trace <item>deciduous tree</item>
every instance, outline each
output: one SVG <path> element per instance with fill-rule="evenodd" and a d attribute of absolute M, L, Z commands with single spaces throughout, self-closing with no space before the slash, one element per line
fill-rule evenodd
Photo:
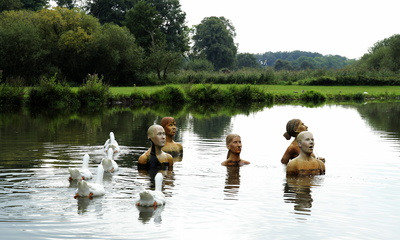
<path fill-rule="evenodd" d="M 260 66 L 256 59 L 254 55 L 250 53 L 238 53 L 237 56 L 238 68 L 246 68 L 244 67 L 251 68 L 260 68 Z"/>
<path fill-rule="evenodd" d="M 12 10 L 23 10 L 21 9 L 36 11 L 44 8 L 49 4 L 49 0 L 1 0 L 0 3 L 0 13 L 1 11 Z"/>
<path fill-rule="evenodd" d="M 237 47 L 234 42 L 234 37 L 236 36 L 235 29 L 231 22 L 227 19 L 223 17 L 216 17 L 208 17 L 203 19 L 200 24 L 196 25 L 194 29 L 194 33 L 193 37 L 194 45 L 193 49 L 195 55 L 202 55 L 206 57 L 210 62 L 212 62 L 216 70 L 223 68 L 234 68 L 236 63 Z"/>

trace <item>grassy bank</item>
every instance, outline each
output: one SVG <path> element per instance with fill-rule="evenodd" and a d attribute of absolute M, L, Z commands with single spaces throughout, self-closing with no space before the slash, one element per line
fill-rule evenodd
<path fill-rule="evenodd" d="M 395 100 L 400 99 L 400 86 L 315 86 L 293 85 L 252 85 L 252 89 L 273 96 L 273 103 L 286 102 L 309 101 L 310 99 L 305 97 L 305 93 L 314 95 L 315 93 L 322 95 L 317 100 L 320 102 L 331 101 L 335 102 L 352 101 L 391 100 Z M 150 96 L 155 94 L 165 88 L 165 86 L 147 86 L 143 87 L 111 87 L 110 90 L 111 94 L 116 98 L 123 96 L 139 95 L 146 96 Z M 194 85 L 167 85 L 170 87 L 181 89 L 182 91 L 187 93 L 191 88 L 199 86 L 211 86 L 214 90 L 223 92 L 227 95 L 226 91 L 233 86 L 243 87 L 248 85 L 220 84 L 207 85 L 198 84 Z M 315 101 L 317 98 L 311 97 L 311 101 Z"/>
<path fill-rule="evenodd" d="M 378 96 L 387 94 L 391 95 L 400 96 L 400 86 L 313 86 L 291 85 L 257 85 L 257 87 L 264 91 L 275 95 L 286 94 L 291 94 L 295 95 L 304 91 L 308 91 L 312 90 L 320 92 L 328 96 L 343 95 L 355 94 L 367 92 L 371 96 Z M 135 92 L 139 91 L 150 95 L 157 91 L 162 90 L 165 86 L 142 86 L 140 87 L 110 87 L 110 90 L 113 95 L 129 95 Z M 214 84 L 213 86 L 218 88 L 225 89 L 233 85 L 229 84 Z M 190 85 L 167 85 L 169 86 L 178 87 L 184 89 L 189 88 Z"/>
<path fill-rule="evenodd" d="M 97 111 L 109 106 L 118 105 L 129 107 L 164 107 L 188 105 L 193 108 L 207 108 L 220 106 L 249 108 L 284 103 L 299 103 L 304 105 L 315 104 L 319 105 L 328 102 L 375 101 L 385 101 L 400 100 L 400 86 L 317 86 L 295 85 L 261 85 L 239 84 L 189 84 L 137 87 L 110 87 L 102 84 L 101 80 L 93 76 L 84 86 L 77 88 L 72 88 L 57 83 L 53 80 L 43 81 L 41 85 L 30 89 L 1 85 L 0 90 L 0 110 L 14 110 L 26 105 L 31 109 L 56 110 L 63 110 L 68 109 L 72 111 L 82 110 Z"/>

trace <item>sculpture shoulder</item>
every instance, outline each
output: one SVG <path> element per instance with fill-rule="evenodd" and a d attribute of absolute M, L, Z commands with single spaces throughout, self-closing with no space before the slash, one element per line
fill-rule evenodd
<path fill-rule="evenodd" d="M 299 155 L 300 151 L 300 149 L 297 143 L 298 142 L 293 141 L 287 148 L 281 160 L 281 163 L 287 164 L 289 161 L 295 158 Z"/>
<path fill-rule="evenodd" d="M 138 164 L 146 164 L 148 162 L 150 154 L 150 149 L 148 150 L 141 155 L 138 159 Z"/>
<path fill-rule="evenodd" d="M 286 169 L 287 176 L 288 175 L 297 175 L 298 173 L 298 166 L 297 159 L 295 159 L 291 161 L 287 164 Z"/>
<path fill-rule="evenodd" d="M 162 149 L 163 151 L 168 152 L 181 152 L 183 151 L 183 147 L 182 144 L 174 142 L 169 142 L 167 143 L 166 143 L 164 147 Z"/>

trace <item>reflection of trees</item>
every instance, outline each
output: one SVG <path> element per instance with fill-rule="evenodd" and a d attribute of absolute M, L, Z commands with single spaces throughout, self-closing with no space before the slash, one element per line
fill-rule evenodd
<path fill-rule="evenodd" d="M 212 139 L 224 135 L 224 130 L 229 126 L 231 121 L 231 117 L 227 116 L 218 116 L 208 119 L 201 119 L 193 118 L 192 121 L 193 131 L 203 138 L 208 139 Z"/>
<path fill-rule="evenodd" d="M 239 191 L 240 183 L 240 166 L 229 166 L 228 165 L 227 170 L 225 185 L 224 192 L 227 197 L 232 198 L 236 197 Z"/>
<path fill-rule="evenodd" d="M 109 136 L 109 132 L 113 131 L 119 144 L 123 146 L 133 146 L 146 148 L 150 146 L 147 137 L 147 128 L 154 123 L 160 123 L 163 116 L 173 116 L 177 122 L 178 130 L 175 140 L 182 143 L 182 136 L 179 129 L 192 128 L 195 133 L 205 138 L 218 138 L 225 134 L 226 127 L 230 127 L 231 116 L 241 113 L 249 113 L 253 108 L 249 107 L 244 110 L 220 106 L 216 108 L 213 106 L 203 107 L 200 112 L 195 108 L 186 107 L 171 112 L 155 108 L 141 108 L 133 109 L 121 107 L 115 107 L 97 112 L 77 112 L 73 113 L 60 111 L 56 112 L 46 111 L 30 112 L 26 109 L 17 113 L 0 113 L 0 143 L 2 147 L 2 165 L 11 168 L 16 166 L 29 168 L 35 166 L 40 166 L 43 156 L 48 155 L 54 145 L 58 145 L 61 153 L 55 156 L 67 162 L 71 160 L 81 159 L 81 151 L 71 151 L 71 146 L 78 150 L 80 146 L 85 147 L 90 145 L 101 147 Z M 131 151 L 127 154 L 122 152 L 118 154 L 119 165 L 132 168 L 135 160 L 143 153 L 139 151 Z M 65 152 L 61 151 L 65 147 Z"/>
<path fill-rule="evenodd" d="M 311 211 L 312 203 L 313 201 L 311 193 L 312 188 L 319 185 L 318 181 L 321 180 L 316 176 L 297 176 L 295 177 L 287 177 L 286 182 L 284 186 L 284 201 L 287 203 L 294 203 L 294 209 L 300 213 L 308 215 Z"/>
<path fill-rule="evenodd" d="M 162 219 L 162 218 L 161 214 L 164 209 L 165 205 L 161 205 L 163 206 L 158 206 L 158 207 L 154 209 L 153 207 L 145 207 L 137 206 L 137 207 L 139 211 L 139 217 L 138 219 L 144 223 L 150 222 L 151 218 L 154 218 L 154 222 L 157 223 L 161 223 Z"/>
<path fill-rule="evenodd" d="M 387 102 L 389 103 L 370 103 L 361 105 L 357 105 L 356 108 L 362 117 L 367 120 L 368 123 L 374 128 L 378 130 L 383 130 L 391 133 L 397 135 L 394 137 L 400 137 L 400 127 L 399 129 L 400 122 L 400 118 L 398 117 L 400 114 L 400 103 Z"/>

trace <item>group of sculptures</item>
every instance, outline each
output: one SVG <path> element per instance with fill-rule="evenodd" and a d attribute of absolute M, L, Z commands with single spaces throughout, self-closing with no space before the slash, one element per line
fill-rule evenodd
<path fill-rule="evenodd" d="M 293 136 L 294 139 L 286 150 L 281 160 L 282 164 L 287 164 L 286 169 L 287 175 L 297 175 L 301 176 L 325 174 L 325 159 L 320 157 L 316 157 L 314 153 L 314 138 L 312 133 L 308 131 L 308 127 L 299 119 L 293 119 L 287 122 L 286 129 L 284 136 L 289 141 Z M 177 159 L 181 160 L 183 155 L 183 148 L 181 144 L 174 141 L 173 138 L 177 130 L 175 118 L 170 117 L 164 117 L 161 121 L 161 125 L 155 124 L 149 127 L 147 133 L 151 146 L 148 150 L 139 157 L 138 162 L 138 166 L 150 169 L 157 169 L 166 168 L 173 165 Z M 227 157 L 221 164 L 223 166 L 241 166 L 250 164 L 250 162 L 240 158 L 242 147 L 241 137 L 237 134 L 229 134 L 226 138 L 226 146 L 228 150 Z"/>

